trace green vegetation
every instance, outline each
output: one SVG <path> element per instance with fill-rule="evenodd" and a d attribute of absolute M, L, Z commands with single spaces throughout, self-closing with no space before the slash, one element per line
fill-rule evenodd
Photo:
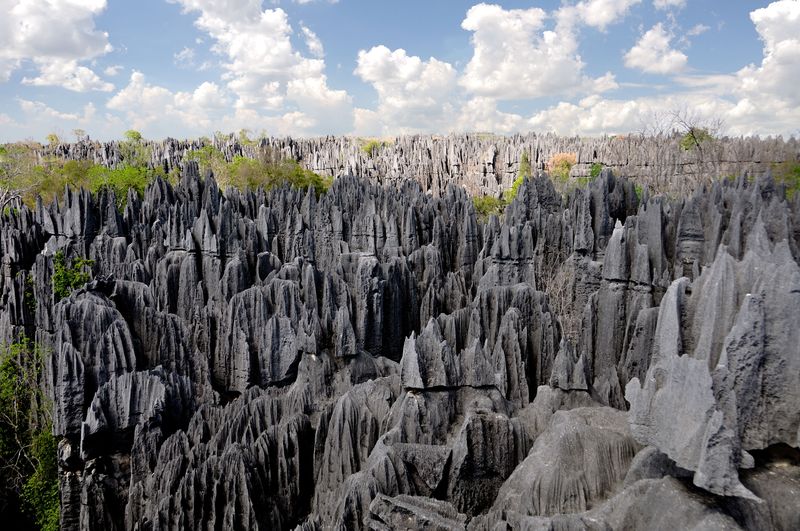
<path fill-rule="evenodd" d="M 83 258 L 79 258 L 73 259 L 68 266 L 67 261 L 63 251 L 57 251 L 54 256 L 53 261 L 54 271 L 52 277 L 53 292 L 56 302 L 69 296 L 71 292 L 87 283 L 91 277 L 89 273 L 84 268 L 93 266 L 94 261 Z"/>
<path fill-rule="evenodd" d="M 214 175 L 221 188 L 234 187 L 241 189 L 257 189 L 262 187 L 266 190 L 279 186 L 286 185 L 304 190 L 312 187 L 318 196 L 325 192 L 332 183 L 332 179 L 323 177 L 309 170 L 305 169 L 297 162 L 293 160 L 281 160 L 276 153 L 266 150 L 261 150 L 258 157 L 254 159 L 237 156 L 229 163 L 222 152 L 213 146 L 207 145 L 200 149 L 192 151 L 187 154 L 187 159 L 198 163 L 201 175 L 210 170 Z"/>
<path fill-rule="evenodd" d="M 641 201 L 643 197 L 643 186 L 639 184 L 634 184 L 634 189 L 636 196 L 639 201 Z"/>
<path fill-rule="evenodd" d="M 141 133 L 135 130 L 128 130 L 123 134 L 127 141 L 139 143 L 143 140 Z"/>
<path fill-rule="evenodd" d="M 363 141 L 361 148 L 368 156 L 373 157 L 377 154 L 380 149 L 385 147 L 389 144 L 384 141 L 376 139 L 371 139 Z"/>
<path fill-rule="evenodd" d="M 772 170 L 773 176 L 777 182 L 785 185 L 787 198 L 791 201 L 800 189 L 800 162 L 795 161 L 793 162 L 789 161 L 773 165 Z"/>
<path fill-rule="evenodd" d="M 590 172 L 590 177 L 593 179 L 599 176 L 601 173 L 603 169 L 603 165 L 599 163 L 594 163 L 591 165 Z"/>
<path fill-rule="evenodd" d="M 103 190 L 113 191 L 117 207 L 123 210 L 127 203 L 128 190 L 133 189 L 139 197 L 143 197 L 145 188 L 153 180 L 155 172 L 148 171 L 145 167 L 123 165 L 119 168 L 111 169 L 98 165 L 94 165 L 87 171 L 88 183 L 88 189 L 94 193 L 98 193 Z"/>
<path fill-rule="evenodd" d="M 180 169 L 175 167 L 168 175 L 162 166 L 152 167 L 152 146 L 145 142 L 139 131 L 129 130 L 117 145 L 121 161 L 116 167 L 110 168 L 84 160 L 62 160 L 52 156 L 40 155 L 45 146 L 34 142 L 23 142 L 0 145 L 0 210 L 8 211 L 20 201 L 30 207 L 34 206 L 39 196 L 48 204 L 68 186 L 74 189 L 83 188 L 94 194 L 113 190 L 117 208 L 125 209 L 129 190 L 134 190 L 141 199 L 147 186 L 159 176 L 177 185 Z M 282 159 L 277 152 L 262 149 L 256 160 L 238 157 L 228 163 L 222 152 L 210 145 L 189 153 L 186 159 L 198 161 L 202 171 L 211 170 L 222 187 L 232 186 L 255 189 L 262 186 L 266 189 L 284 184 L 305 189 L 312 187 L 318 195 L 327 190 L 332 181 L 303 168 L 295 161 Z M 245 130 L 239 135 L 250 144 L 255 147 L 258 142 L 249 140 Z M 54 136 L 48 139 L 51 144 L 57 142 Z"/>
<path fill-rule="evenodd" d="M 473 203 L 476 211 L 483 221 L 491 215 L 500 215 L 504 210 L 507 204 L 503 199 L 491 196 L 475 196 L 473 199 Z"/>
<path fill-rule="evenodd" d="M 701 148 L 702 143 L 713 140 L 714 138 L 707 128 L 693 127 L 689 127 L 686 133 L 681 138 L 679 142 L 680 147 L 685 151 L 689 151 L 696 148 Z"/>
<path fill-rule="evenodd" d="M 569 178 L 572 167 L 577 163 L 577 155 L 574 153 L 556 153 L 549 159 L 547 167 L 550 175 L 557 185 L 565 186 Z"/>
<path fill-rule="evenodd" d="M 40 389 L 39 380 L 44 368 L 45 361 L 42 349 L 25 337 L 0 350 L 0 497 L 6 500 L 20 500 L 18 504 L 28 518 L 34 521 L 39 528 L 50 531 L 59 529 L 59 497 L 57 467 L 57 442 L 52 435 L 49 404 Z"/>
<path fill-rule="evenodd" d="M 520 159 L 518 172 L 517 176 L 517 180 L 520 180 L 520 178 L 529 177 L 532 175 L 532 170 L 527 151 L 523 151 Z"/>

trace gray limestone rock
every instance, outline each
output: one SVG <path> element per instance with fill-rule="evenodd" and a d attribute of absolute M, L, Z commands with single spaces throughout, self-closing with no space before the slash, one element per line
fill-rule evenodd
<path fill-rule="evenodd" d="M 671 139 L 575 139 L 530 135 L 503 139 L 468 136 L 403 138 L 367 157 L 355 139 L 264 139 L 260 145 L 337 178 L 325 194 L 279 186 L 264 190 L 220 189 L 212 174 L 200 176 L 196 163 L 180 163 L 185 151 L 202 145 L 171 140 L 152 145 L 155 163 L 168 170 L 184 165 L 176 185 L 157 177 L 141 197 L 131 190 L 121 213 L 112 194 L 66 190 L 58 201 L 0 213 L 0 338 L 7 343 L 28 336 L 46 357 L 40 384 L 48 399 L 36 404 L 31 415 L 43 422 L 49 401 L 57 441 L 62 529 L 439 529 L 796 528 L 796 456 L 800 426 L 800 338 L 795 318 L 800 304 L 800 198 L 790 202 L 770 177 L 716 181 Z M 796 154 L 797 140 L 725 139 L 723 168 L 755 169 Z M 556 152 L 576 152 L 575 179 L 598 161 L 613 169 L 563 195 L 541 171 Z M 524 180 L 502 216 L 478 218 L 471 194 L 499 194 L 512 185 L 522 150 L 528 152 L 536 177 Z M 55 301 L 53 255 L 93 258 L 90 282 Z M 119 162 L 119 145 L 82 143 L 51 148 L 66 158 L 86 157 L 111 166 Z M 226 157 L 253 156 L 257 147 L 217 138 L 217 146 Z M 652 185 L 638 195 L 633 183 Z"/>

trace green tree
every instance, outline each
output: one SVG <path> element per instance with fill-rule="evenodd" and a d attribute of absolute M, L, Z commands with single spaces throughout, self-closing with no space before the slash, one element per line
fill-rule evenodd
<path fill-rule="evenodd" d="M 140 132 L 135 130 L 131 129 L 125 132 L 124 135 L 125 139 L 130 142 L 134 142 L 138 143 L 142 141 L 143 138 Z"/>
<path fill-rule="evenodd" d="M 0 349 L 0 495 L 7 499 L 15 498 L 21 500 L 21 508 L 42 530 L 57 530 L 59 525 L 59 497 L 57 467 L 57 442 L 52 434 L 51 409 L 49 402 L 41 391 L 40 378 L 43 372 L 45 360 L 44 352 L 38 345 L 25 337 Z"/>
<path fill-rule="evenodd" d="M 519 164 L 519 168 L 517 177 L 531 177 L 532 173 L 531 165 L 529 160 L 527 151 L 523 151 Z"/>
<path fill-rule="evenodd" d="M 53 258 L 54 271 L 52 277 L 53 294 L 56 302 L 69 296 L 73 290 L 86 284 L 91 278 L 90 274 L 84 268 L 93 266 L 94 261 L 83 258 L 76 258 L 72 260 L 67 265 L 67 260 L 63 251 L 59 250 L 55 254 Z"/>

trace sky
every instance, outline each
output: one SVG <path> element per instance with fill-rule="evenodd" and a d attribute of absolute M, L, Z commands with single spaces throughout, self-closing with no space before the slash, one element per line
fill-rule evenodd
<path fill-rule="evenodd" d="M 217 131 L 304 137 L 338 134 L 383 137 L 415 133 L 488 132 L 503 134 L 534 131 L 583 136 L 651 131 L 664 126 L 667 116 L 676 113 L 700 123 L 722 120 L 722 134 L 800 136 L 800 0 L 545 0 L 489 3 L 453 0 L 0 0 L 0 105 L 0 143 L 28 138 L 43 141 L 50 132 L 72 141 L 77 129 L 100 141 L 119 138 L 130 128 L 151 139 L 209 136 Z"/>

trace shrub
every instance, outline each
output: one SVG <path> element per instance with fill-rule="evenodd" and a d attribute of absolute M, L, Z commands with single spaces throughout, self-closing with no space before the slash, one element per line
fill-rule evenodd
<path fill-rule="evenodd" d="M 154 172 L 150 172 L 146 168 L 126 165 L 113 169 L 98 165 L 93 165 L 87 172 L 89 190 L 96 194 L 103 190 L 114 191 L 117 208 L 124 209 L 127 202 L 128 190 L 133 189 L 141 199 L 147 186 L 154 179 Z"/>
<path fill-rule="evenodd" d="M 526 176 L 522 175 L 519 175 L 512 184 L 512 187 L 504 193 L 504 200 L 506 204 L 510 204 L 518 194 L 519 187 L 524 183 Z"/>
<path fill-rule="evenodd" d="M 296 160 L 280 160 L 278 154 L 268 150 L 260 152 L 258 158 L 253 159 L 237 155 L 230 163 L 226 161 L 223 153 L 212 146 L 205 146 L 191 152 L 187 156 L 188 160 L 193 160 L 197 162 L 202 173 L 208 170 L 212 171 L 218 183 L 223 189 L 232 186 L 243 190 L 248 189 L 256 189 L 262 187 L 267 190 L 277 186 L 285 185 L 301 189 L 313 188 L 318 196 L 327 190 L 332 182 L 332 178 L 325 178 L 313 172 L 302 167 Z"/>
<path fill-rule="evenodd" d="M 590 177 L 594 179 L 600 175 L 603 169 L 603 165 L 599 163 L 594 163 L 591 165 L 590 172 Z"/>
<path fill-rule="evenodd" d="M 34 468 L 33 474 L 26 481 L 22 489 L 22 499 L 28 510 L 33 516 L 40 529 L 44 531 L 55 531 L 59 529 L 60 507 L 57 460 L 57 442 L 48 425 L 48 429 L 33 432 L 30 453 Z"/>
<path fill-rule="evenodd" d="M 7 498 L 12 496 L 21 500 L 21 507 L 43 530 L 57 530 L 59 525 L 59 497 L 57 467 L 57 442 L 51 433 L 51 423 L 47 401 L 40 389 L 39 382 L 45 362 L 42 349 L 24 336 L 22 339 L 5 347 L 0 350 L 0 492 L 0 496 Z M 43 405 L 38 410 L 41 415 L 34 419 L 33 404 Z"/>
<path fill-rule="evenodd" d="M 572 168 L 577 162 L 577 155 L 574 153 L 569 153 L 561 152 L 553 155 L 548 162 L 547 167 L 548 171 L 553 179 L 562 184 L 566 183 L 569 178 L 570 172 Z"/>
<path fill-rule="evenodd" d="M 491 196 L 477 196 L 473 198 L 473 203 L 476 211 L 483 220 L 487 219 L 491 214 L 497 215 L 501 214 L 506 205 L 505 200 Z"/>
<path fill-rule="evenodd" d="M 82 286 L 90 280 L 90 273 L 85 271 L 83 267 L 91 267 L 94 261 L 83 258 L 74 258 L 68 266 L 67 261 L 63 251 L 57 251 L 54 256 L 53 260 L 54 270 L 52 277 L 53 294 L 56 302 L 64 298 L 68 297 L 73 290 Z"/>
<path fill-rule="evenodd" d="M 799 190 L 800 192 L 800 162 L 788 162 L 776 164 L 772 166 L 773 176 L 777 182 L 785 185 L 787 198 L 791 201 Z"/>
<path fill-rule="evenodd" d="M 532 175 L 532 170 L 527 151 L 523 151 L 519 164 L 519 167 L 517 177 L 518 181 L 520 178 L 529 177 Z"/>
<path fill-rule="evenodd" d="M 368 156 L 373 157 L 377 154 L 378 150 L 386 146 L 385 142 L 375 139 L 371 139 L 362 144 L 361 148 Z"/>

